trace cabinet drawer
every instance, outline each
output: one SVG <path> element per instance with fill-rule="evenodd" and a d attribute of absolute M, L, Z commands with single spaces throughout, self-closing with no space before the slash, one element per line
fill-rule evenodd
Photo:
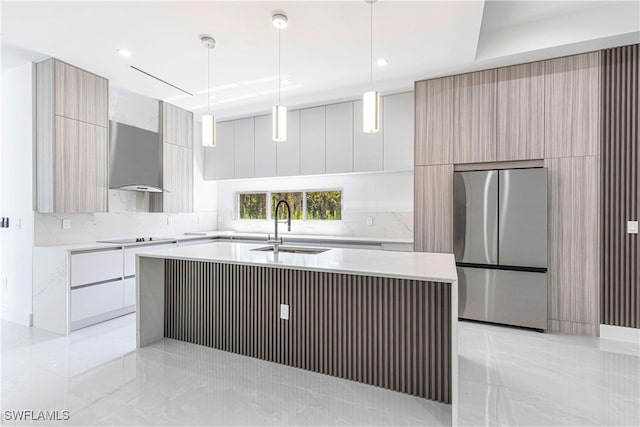
<path fill-rule="evenodd" d="M 121 279 L 123 274 L 122 249 L 113 250 L 79 253 L 75 253 L 71 255 L 71 287 L 100 282 L 108 280 Z"/>
<path fill-rule="evenodd" d="M 111 282 L 71 290 L 71 322 L 73 322 L 106 313 L 123 307 L 123 280 Z"/>
<path fill-rule="evenodd" d="M 136 306 L 136 278 L 134 277 L 123 280 L 123 290 L 124 294 L 123 299 L 123 307 Z"/>
<path fill-rule="evenodd" d="M 143 252 L 150 252 L 155 250 L 176 247 L 176 243 L 166 243 L 164 244 L 157 244 L 140 246 L 124 249 L 124 277 L 132 276 L 136 274 L 135 270 L 136 268 L 136 254 Z"/>

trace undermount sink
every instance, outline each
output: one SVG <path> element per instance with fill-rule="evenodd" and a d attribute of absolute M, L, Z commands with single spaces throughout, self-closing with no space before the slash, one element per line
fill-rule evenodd
<path fill-rule="evenodd" d="M 300 247 L 288 246 L 279 246 L 279 252 L 293 253 L 304 254 L 317 254 L 330 250 L 326 248 Z M 256 248 L 251 250 L 258 251 L 264 251 L 262 252 L 274 251 L 274 246 L 266 246 L 264 247 Z"/>

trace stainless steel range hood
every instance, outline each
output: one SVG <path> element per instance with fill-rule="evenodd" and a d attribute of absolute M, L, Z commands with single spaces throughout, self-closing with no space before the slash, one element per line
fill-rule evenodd
<path fill-rule="evenodd" d="M 162 192 L 162 167 L 161 146 L 159 133 L 116 122 L 110 120 L 109 145 L 110 154 L 109 173 L 109 188 L 124 190 L 150 192 Z"/>

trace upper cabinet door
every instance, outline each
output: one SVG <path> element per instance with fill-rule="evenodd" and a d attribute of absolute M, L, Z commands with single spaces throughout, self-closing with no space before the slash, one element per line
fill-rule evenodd
<path fill-rule="evenodd" d="M 595 52 L 586 54 L 566 57 L 545 61 L 545 154 L 547 158 L 560 157 L 569 157 L 599 155 L 600 125 L 600 52 Z"/>
<path fill-rule="evenodd" d="M 300 174 L 300 110 L 295 111 L 291 111 L 287 113 L 287 140 L 282 142 L 276 142 L 277 162 L 277 176 L 294 176 Z"/>
<path fill-rule="evenodd" d="M 235 178 L 250 178 L 254 177 L 254 117 L 234 121 L 234 162 L 235 166 L 234 175 Z"/>
<path fill-rule="evenodd" d="M 276 143 L 272 138 L 272 115 L 255 116 L 255 169 L 254 173 L 255 177 L 271 177 L 276 176 Z"/>
<path fill-rule="evenodd" d="M 173 144 L 163 144 L 163 187 L 168 191 L 163 193 L 163 212 L 193 212 L 193 153 L 191 149 L 181 146 Z"/>
<path fill-rule="evenodd" d="M 54 59 L 54 76 L 53 81 L 54 85 L 55 115 L 61 116 L 66 118 L 79 120 L 79 103 L 80 81 L 81 70 L 75 67 L 60 61 Z"/>
<path fill-rule="evenodd" d="M 79 75 L 79 90 L 78 99 L 79 111 L 78 113 L 80 122 L 81 121 L 99 126 L 106 127 L 108 122 L 108 101 L 107 97 L 108 89 L 108 80 L 88 72 L 81 71 Z"/>
<path fill-rule="evenodd" d="M 454 85 L 455 99 L 454 112 L 454 163 L 496 162 L 496 89 L 497 71 L 494 69 L 455 76 Z"/>
<path fill-rule="evenodd" d="M 498 68 L 497 99 L 497 161 L 540 159 L 544 158 L 544 66 L 541 62 Z"/>
<path fill-rule="evenodd" d="M 214 158 L 215 160 L 215 168 L 214 175 L 216 180 L 229 179 L 234 179 L 234 121 L 228 121 L 226 122 L 217 123 L 216 134 L 216 147 L 208 150 L 215 150 Z"/>
<path fill-rule="evenodd" d="M 353 102 L 346 102 L 326 106 L 326 173 L 345 173 L 353 171 Z"/>
<path fill-rule="evenodd" d="M 414 162 L 413 158 L 414 150 L 414 96 L 413 92 L 408 92 L 384 97 L 385 111 L 383 125 L 383 130 L 384 170 L 409 170 L 413 168 Z"/>
<path fill-rule="evenodd" d="M 452 143 L 453 133 L 454 76 L 417 82 L 415 88 L 415 165 L 453 164 L 453 147 Z"/>
<path fill-rule="evenodd" d="M 326 149 L 325 142 L 325 106 L 300 110 L 300 171 L 302 175 L 315 174 L 325 174 L 325 168 Z"/>
<path fill-rule="evenodd" d="M 354 172 L 379 171 L 383 170 L 383 130 L 381 129 L 375 133 L 367 133 L 363 132 L 363 107 L 361 99 L 353 103 L 354 109 Z M 379 123 L 384 125 L 384 98 L 380 97 L 380 114 Z"/>
<path fill-rule="evenodd" d="M 162 114 L 162 130 L 163 142 L 181 146 L 188 148 L 192 148 L 193 132 L 193 113 L 165 102 L 161 102 Z"/>

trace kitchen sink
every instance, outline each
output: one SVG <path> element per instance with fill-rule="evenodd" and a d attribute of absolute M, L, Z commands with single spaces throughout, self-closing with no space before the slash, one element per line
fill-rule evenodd
<path fill-rule="evenodd" d="M 279 252 L 291 253 L 304 254 L 317 254 L 330 250 L 326 248 L 300 247 L 288 246 L 279 246 Z M 251 250 L 258 251 L 264 251 L 262 252 L 274 251 L 274 246 L 266 246 L 258 248 Z"/>

